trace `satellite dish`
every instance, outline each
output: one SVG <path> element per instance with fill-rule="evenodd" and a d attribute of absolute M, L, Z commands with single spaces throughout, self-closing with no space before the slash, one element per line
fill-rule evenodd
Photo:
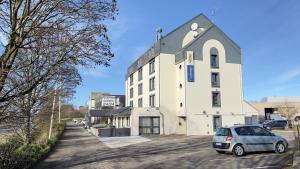
<path fill-rule="evenodd" d="M 191 30 L 194 31 L 198 29 L 198 24 L 197 23 L 193 23 L 191 26 Z"/>
<path fill-rule="evenodd" d="M 198 36 L 199 35 L 198 32 L 194 31 L 193 32 L 193 36 L 194 38 Z"/>

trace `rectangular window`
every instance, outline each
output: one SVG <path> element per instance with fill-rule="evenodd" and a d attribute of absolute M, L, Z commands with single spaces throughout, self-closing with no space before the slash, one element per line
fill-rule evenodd
<path fill-rule="evenodd" d="M 151 107 L 155 107 L 155 95 L 150 95 L 149 98 L 149 106 Z"/>
<path fill-rule="evenodd" d="M 220 92 L 216 91 L 217 92 L 212 92 L 212 106 L 215 107 L 220 107 L 221 105 L 221 101 Z"/>
<path fill-rule="evenodd" d="M 211 68 L 219 68 L 219 62 L 218 55 L 212 54 L 210 58 L 211 60 L 210 59 L 211 63 Z"/>
<path fill-rule="evenodd" d="M 133 74 L 131 74 L 130 77 L 130 85 L 133 85 Z"/>
<path fill-rule="evenodd" d="M 138 86 L 138 95 L 142 95 L 143 91 L 143 86 L 141 82 Z"/>
<path fill-rule="evenodd" d="M 130 88 L 130 98 L 133 98 L 133 88 Z"/>
<path fill-rule="evenodd" d="M 151 91 L 155 90 L 155 77 L 154 77 L 150 79 L 149 82 L 149 91 Z"/>
<path fill-rule="evenodd" d="M 143 107 L 143 103 L 142 98 L 139 98 L 138 101 L 138 107 Z"/>
<path fill-rule="evenodd" d="M 155 59 L 153 59 L 149 61 L 149 74 L 151 74 L 155 72 Z"/>
<path fill-rule="evenodd" d="M 211 75 L 211 86 L 214 87 L 220 87 L 220 80 L 219 73 L 215 72 L 212 72 Z"/>
<path fill-rule="evenodd" d="M 219 116 L 213 116 L 213 129 L 215 132 L 218 128 L 222 127 L 222 120 L 221 116 L 217 115 Z"/>
<path fill-rule="evenodd" d="M 133 107 L 133 101 L 130 101 L 130 107 Z"/>
<path fill-rule="evenodd" d="M 138 71 L 138 79 L 139 81 L 142 80 L 142 69 L 141 67 Z"/>

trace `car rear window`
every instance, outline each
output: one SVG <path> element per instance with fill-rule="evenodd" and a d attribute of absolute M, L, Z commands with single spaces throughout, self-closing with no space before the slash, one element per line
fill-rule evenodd
<path fill-rule="evenodd" d="M 228 128 L 218 128 L 216 132 L 215 136 L 227 136 L 230 131 L 230 129 Z"/>

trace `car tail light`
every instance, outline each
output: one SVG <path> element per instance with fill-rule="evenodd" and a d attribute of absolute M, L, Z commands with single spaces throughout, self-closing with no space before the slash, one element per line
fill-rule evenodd
<path fill-rule="evenodd" d="M 226 141 L 231 141 L 233 138 L 231 131 L 229 131 L 227 135 Z"/>

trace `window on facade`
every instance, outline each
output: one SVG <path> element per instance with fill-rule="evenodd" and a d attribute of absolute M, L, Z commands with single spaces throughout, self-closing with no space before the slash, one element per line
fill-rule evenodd
<path fill-rule="evenodd" d="M 133 85 L 133 74 L 131 74 L 130 77 L 130 85 Z"/>
<path fill-rule="evenodd" d="M 219 62 L 218 55 L 214 54 L 211 54 L 210 60 L 211 62 L 211 68 L 219 68 Z"/>
<path fill-rule="evenodd" d="M 222 127 L 222 120 L 221 116 L 213 116 L 213 129 L 215 132 L 218 128 Z"/>
<path fill-rule="evenodd" d="M 155 107 L 155 95 L 150 95 L 149 98 L 149 106 L 151 107 Z"/>
<path fill-rule="evenodd" d="M 211 86 L 214 87 L 220 87 L 220 80 L 219 73 L 215 72 L 211 73 Z"/>
<path fill-rule="evenodd" d="M 151 74 L 155 72 L 155 59 L 153 59 L 149 61 L 149 74 Z"/>
<path fill-rule="evenodd" d="M 133 107 L 133 101 L 130 101 L 130 107 Z"/>
<path fill-rule="evenodd" d="M 138 107 L 143 107 L 143 103 L 142 98 L 139 98 L 138 101 Z"/>
<path fill-rule="evenodd" d="M 138 79 L 139 81 L 142 80 L 142 69 L 141 67 L 138 71 Z"/>
<path fill-rule="evenodd" d="M 141 82 L 138 86 L 138 95 L 141 95 L 143 90 L 143 86 Z"/>
<path fill-rule="evenodd" d="M 133 98 L 133 88 L 130 88 L 130 98 Z"/>
<path fill-rule="evenodd" d="M 155 90 L 155 77 L 154 77 L 150 79 L 149 82 L 149 91 L 151 91 Z"/>
<path fill-rule="evenodd" d="M 212 92 L 212 106 L 215 107 L 220 107 L 221 105 L 221 101 L 220 92 L 216 91 L 217 92 Z"/>

